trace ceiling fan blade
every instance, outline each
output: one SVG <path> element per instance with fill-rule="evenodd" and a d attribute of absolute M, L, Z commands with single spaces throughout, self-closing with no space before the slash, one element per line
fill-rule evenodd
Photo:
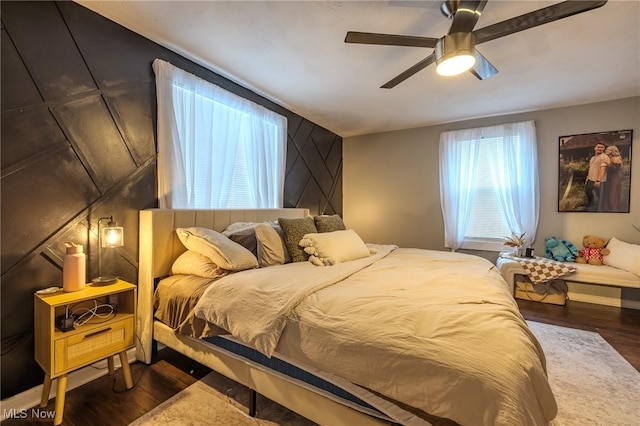
<path fill-rule="evenodd" d="M 382 88 L 389 89 L 394 87 L 408 78 L 412 76 L 434 62 L 435 62 L 435 54 L 432 54 L 397 76 L 380 87 Z"/>
<path fill-rule="evenodd" d="M 475 48 L 475 55 L 476 61 L 473 67 L 468 71 L 480 80 L 484 80 L 491 77 L 499 71 Z"/>
<path fill-rule="evenodd" d="M 461 1 L 454 15 L 451 27 L 450 26 L 449 34 L 461 32 L 472 32 L 487 2 L 487 0 L 481 1 Z"/>
<path fill-rule="evenodd" d="M 567 1 L 549 6 L 541 9 L 506 20 L 480 29 L 473 31 L 476 37 L 476 44 L 482 43 L 544 24 L 568 17 L 601 7 L 608 2 L 607 1 Z"/>
<path fill-rule="evenodd" d="M 418 47 L 435 48 L 438 39 L 434 38 L 413 36 L 384 34 L 360 32 L 355 32 L 349 31 L 344 39 L 345 43 L 371 44 L 378 45 L 408 46 L 413 47 Z"/>

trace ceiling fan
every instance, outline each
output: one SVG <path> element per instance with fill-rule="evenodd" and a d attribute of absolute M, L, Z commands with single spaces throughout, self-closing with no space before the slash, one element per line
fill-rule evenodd
<path fill-rule="evenodd" d="M 475 48 L 479 44 L 544 24 L 604 6 L 608 1 L 565 1 L 482 28 L 473 30 L 488 0 L 475 1 L 445 0 L 440 7 L 443 14 L 452 21 L 449 33 L 440 38 L 348 31 L 345 39 L 346 43 L 419 47 L 436 49 L 432 54 L 384 84 L 381 88 L 391 89 L 436 61 L 437 72 L 442 75 L 455 75 L 468 70 L 481 81 L 497 74 L 497 69 Z"/>

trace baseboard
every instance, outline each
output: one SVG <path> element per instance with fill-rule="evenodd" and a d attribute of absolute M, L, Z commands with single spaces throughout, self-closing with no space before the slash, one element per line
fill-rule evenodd
<path fill-rule="evenodd" d="M 619 298 L 608 297 L 599 295 L 584 294 L 582 293 L 569 292 L 568 294 L 569 300 L 588 303 L 597 304 L 616 307 L 621 307 L 621 302 Z"/>
<path fill-rule="evenodd" d="M 571 282 L 567 282 L 569 290 L 568 294 L 569 300 L 611 306 L 621 308 L 640 309 L 640 292 L 636 289 L 623 289 L 619 287 L 597 285 Z"/>
<path fill-rule="evenodd" d="M 621 308 L 626 308 L 631 309 L 640 310 L 640 301 L 608 297 L 568 292 L 569 300 L 570 300 L 616 307 Z"/>
<path fill-rule="evenodd" d="M 6 420 L 6 415 L 39 406 L 43 388 L 42 384 L 0 401 L 2 413 L 2 421 Z M 108 374 L 108 367 L 106 359 L 75 371 L 68 374 L 67 391 L 77 388 L 102 376 Z M 50 399 L 55 398 L 57 390 L 57 379 L 53 379 L 51 386 Z M 126 352 L 130 364 L 136 361 L 135 352 L 135 347 Z M 114 368 L 120 368 L 121 364 L 118 356 L 114 356 Z"/>

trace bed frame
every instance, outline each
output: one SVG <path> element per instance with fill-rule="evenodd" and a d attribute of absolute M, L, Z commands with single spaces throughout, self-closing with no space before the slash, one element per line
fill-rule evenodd
<path fill-rule="evenodd" d="M 175 233 L 175 228 L 198 226 L 220 231 L 233 222 L 259 222 L 281 218 L 300 218 L 310 215 L 306 209 L 200 210 L 150 209 L 140 211 L 138 302 L 136 330 L 138 338 L 136 345 L 136 359 L 150 364 L 154 341 L 169 347 L 278 403 L 319 424 L 344 425 L 388 425 L 393 423 L 372 416 L 338 401 L 326 392 L 241 357 L 202 340 L 176 334 L 173 330 L 162 323 L 153 319 L 153 295 L 157 280 L 169 275 L 172 262 L 186 250 Z M 378 398 L 378 408 L 382 404 L 386 406 L 387 412 L 400 410 L 395 405 Z"/>

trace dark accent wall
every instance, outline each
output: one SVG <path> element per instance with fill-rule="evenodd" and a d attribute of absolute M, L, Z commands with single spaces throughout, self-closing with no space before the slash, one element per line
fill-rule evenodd
<path fill-rule="evenodd" d="M 73 2 L 2 2 L 1 87 L 1 354 L 2 399 L 42 383 L 43 373 L 33 359 L 33 294 L 38 289 L 61 284 L 65 240 L 83 244 L 88 256 L 88 277 L 97 276 L 97 219 L 111 215 L 125 230 L 125 247 L 103 252 L 103 269 L 137 283 L 138 253 L 138 210 L 157 206 L 155 142 L 156 112 L 154 76 L 151 65 L 154 58 L 160 58 L 287 117 L 288 121 L 287 167 L 285 185 L 285 207 L 307 207 L 313 213 L 342 214 L 342 138 L 335 134 L 135 33 Z"/>

